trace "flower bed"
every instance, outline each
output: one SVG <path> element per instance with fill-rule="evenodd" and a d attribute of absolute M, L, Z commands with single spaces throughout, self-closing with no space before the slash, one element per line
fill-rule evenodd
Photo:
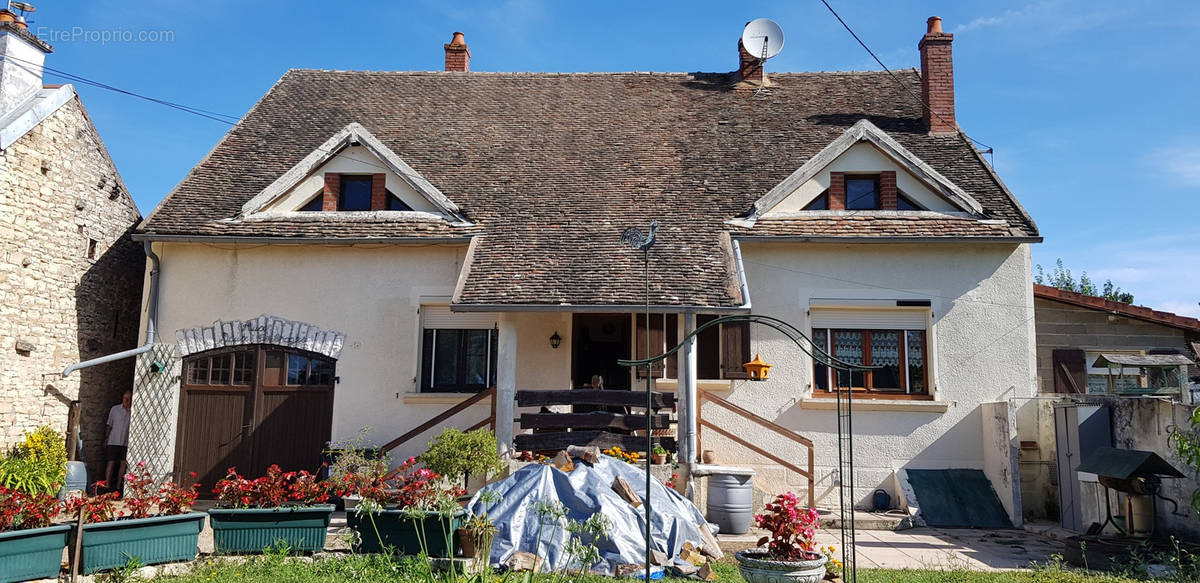
<path fill-rule="evenodd" d="M 180 515 L 156 516 L 145 518 L 112 520 L 84 525 L 80 559 L 80 572 L 87 574 L 102 570 L 126 566 L 132 559 L 144 565 L 194 560 L 198 551 L 198 538 L 204 524 L 205 514 L 196 511 Z M 79 529 L 72 529 L 68 542 L 72 547 Z"/>
<path fill-rule="evenodd" d="M 323 550 L 334 506 L 325 502 L 329 500 L 330 489 L 327 483 L 319 481 L 309 472 L 283 472 L 279 466 L 271 465 L 264 476 L 252 480 L 245 478 L 236 472 L 236 468 L 229 468 L 226 477 L 217 483 L 214 490 L 220 505 L 208 511 L 214 535 L 214 546 L 217 553 L 256 553 L 273 546 L 281 546 L 291 551 L 316 552 Z"/>

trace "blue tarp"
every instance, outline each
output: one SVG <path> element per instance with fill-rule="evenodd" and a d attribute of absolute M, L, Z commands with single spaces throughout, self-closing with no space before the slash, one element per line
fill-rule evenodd
<path fill-rule="evenodd" d="M 646 474 L 644 469 L 604 455 L 593 466 L 576 459 L 574 470 L 568 474 L 550 465 L 531 464 L 484 488 L 498 493 L 503 499 L 486 510 L 498 529 L 490 558 L 491 565 L 500 565 L 516 551 L 531 552 L 544 559 L 541 571 L 580 566 L 567 564 L 571 560 L 564 552 L 570 535 L 567 531 L 565 521 L 560 520 L 557 530 L 549 521 L 542 526 L 540 549 L 536 549 L 540 517 L 533 505 L 539 501 L 556 501 L 564 504 L 568 519 L 581 522 L 602 511 L 611 524 L 609 538 L 592 542 L 600 551 L 600 562 L 586 567 L 595 572 L 612 576 L 618 564 L 640 564 L 645 562 L 645 506 Z M 652 530 L 653 546 L 675 562 L 686 541 L 700 547 L 703 541 L 699 529 L 708 527 L 704 517 L 692 503 L 654 478 L 651 485 Z M 636 509 L 611 489 L 616 477 L 624 478 L 644 504 Z M 472 513 L 483 513 L 485 506 L 478 493 L 467 506 Z"/>

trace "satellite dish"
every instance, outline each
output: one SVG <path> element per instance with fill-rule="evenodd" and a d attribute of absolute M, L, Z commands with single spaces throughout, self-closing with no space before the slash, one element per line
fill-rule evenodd
<path fill-rule="evenodd" d="M 8 4 L 12 8 L 20 11 L 23 13 L 29 13 L 37 11 L 34 6 L 25 2 L 13 1 Z"/>
<path fill-rule="evenodd" d="M 748 23 L 745 28 L 741 40 L 742 46 L 752 55 L 761 60 L 765 60 L 773 57 L 780 53 L 784 45 L 785 37 L 781 27 L 772 20 L 765 18 L 759 18 Z"/>

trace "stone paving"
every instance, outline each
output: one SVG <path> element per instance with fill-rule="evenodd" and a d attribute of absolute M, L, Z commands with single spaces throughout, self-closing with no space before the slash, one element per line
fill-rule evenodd
<path fill-rule="evenodd" d="M 984 571 L 1028 568 L 1034 563 L 1047 563 L 1051 554 L 1062 552 L 1062 543 L 1033 533 L 1009 529 L 985 530 L 932 528 L 924 527 L 899 531 L 881 530 L 857 530 L 856 537 L 859 568 L 893 568 L 958 569 Z M 764 533 L 753 531 L 745 535 L 718 535 L 722 548 L 728 551 L 753 546 Z M 825 531 L 818 534 L 818 546 L 837 546 L 839 558 L 841 550 L 841 533 L 837 531 Z"/>

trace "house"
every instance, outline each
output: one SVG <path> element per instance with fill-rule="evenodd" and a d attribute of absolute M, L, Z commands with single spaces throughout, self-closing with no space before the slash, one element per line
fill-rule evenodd
<path fill-rule="evenodd" d="M 22 440 L 24 432 L 43 425 L 74 435 L 73 428 L 80 425 L 84 457 L 94 475 L 101 469 L 107 413 L 133 381 L 132 360 L 97 366 L 65 379 L 58 374 L 70 364 L 121 350 L 137 341 L 139 299 L 145 255 L 128 235 L 141 217 L 73 85 L 44 85 L 43 64 L 52 47 L 29 32 L 18 15 L 0 9 L 0 298 L 0 411 L 0 447 Z"/>
<path fill-rule="evenodd" d="M 1098 447 L 1113 447 L 1154 452 L 1186 474 L 1186 467 L 1169 441 L 1170 427 L 1186 428 L 1194 407 L 1195 382 L 1187 377 L 1197 358 L 1194 339 L 1200 334 L 1200 320 L 1037 284 L 1033 286 L 1037 336 L 1038 397 L 1017 404 L 1016 431 L 1020 445 L 1018 465 L 1025 519 L 1049 520 L 1075 532 L 1084 532 L 1091 524 L 1104 522 L 1104 490 L 1094 475 L 1077 472 L 1076 467 Z M 1164 503 L 1158 505 L 1157 523 L 1168 531 L 1189 536 L 1200 535 L 1200 519 L 1173 511 Z M 1193 479 L 1164 479 L 1162 495 L 1184 506 L 1200 483 Z M 1114 513 L 1122 515 L 1122 495 L 1111 494 Z"/>
<path fill-rule="evenodd" d="M 473 401 L 448 422 L 467 428 L 493 417 L 502 449 L 512 449 L 516 390 L 579 388 L 600 375 L 609 389 L 640 387 L 643 380 L 614 361 L 645 353 L 646 307 L 653 353 L 660 353 L 720 314 L 760 314 L 788 320 L 840 359 L 882 367 L 853 377 L 859 500 L 878 487 L 894 491 L 899 469 L 986 468 L 983 404 L 1036 393 L 1031 244 L 1041 240 L 1036 225 L 955 123 L 951 40 L 935 17 L 919 40 L 922 71 L 762 74 L 761 65 L 739 45 L 739 69 L 732 73 L 470 73 L 470 50 L 459 32 L 446 46 L 446 72 L 288 71 L 143 222 L 134 238 L 151 243 L 151 282 L 143 299 L 163 369 L 136 381 L 132 454 L 162 473 L 197 471 L 208 480 L 232 465 L 259 470 L 265 463 L 315 464 L 324 441 L 348 439 L 367 427 L 384 444 L 493 385 L 497 397 Z M 679 391 L 683 459 L 710 448 L 717 458 L 757 467 L 760 490 L 807 489 L 820 505 L 837 504 L 836 382 L 797 346 L 773 329 L 733 324 L 701 333 L 688 352 L 652 369 L 658 391 Z M 810 452 L 764 428 L 766 419 L 812 439 L 813 470 L 803 477 L 711 430 L 696 444 L 694 402 L 702 395 L 718 397 L 753 416 L 707 405 L 700 420 L 802 465 Z M 653 218 L 659 224 L 647 259 L 620 241 L 626 227 L 647 228 Z M 775 365 L 769 381 L 749 381 L 742 366 L 756 354 Z M 429 431 L 392 449 L 399 457 L 421 452 Z M 986 471 L 1007 476 L 1003 459 Z"/>

